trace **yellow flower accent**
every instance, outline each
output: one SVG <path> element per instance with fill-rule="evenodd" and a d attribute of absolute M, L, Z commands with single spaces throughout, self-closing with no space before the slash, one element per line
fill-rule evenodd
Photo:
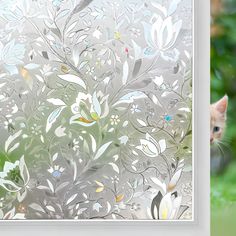
<path fill-rule="evenodd" d="M 124 194 L 119 194 L 121 195 L 117 195 L 116 198 L 116 202 L 119 202 L 123 200 L 124 196 Z"/>
<path fill-rule="evenodd" d="M 91 116 L 94 121 L 98 121 L 100 117 L 98 115 L 96 112 L 92 112 L 91 115 Z"/>
<path fill-rule="evenodd" d="M 69 69 L 64 65 L 61 66 L 61 71 L 65 73 L 66 75 L 69 71 Z"/>
<path fill-rule="evenodd" d="M 96 190 L 97 193 L 99 193 L 103 191 L 104 189 L 104 187 L 98 187 Z"/>
<path fill-rule="evenodd" d="M 96 190 L 97 193 L 102 192 L 104 190 L 104 186 L 101 182 L 97 181 L 95 181 L 98 186 L 99 186 Z"/>
<path fill-rule="evenodd" d="M 165 220 L 167 219 L 168 213 L 168 209 L 166 208 L 165 207 L 162 211 L 162 219 Z"/>
<path fill-rule="evenodd" d="M 114 34 L 114 38 L 117 40 L 120 40 L 121 39 L 121 35 L 120 32 L 116 31 Z"/>
<path fill-rule="evenodd" d="M 22 76 L 25 80 L 30 80 L 31 78 L 31 77 L 28 70 L 23 67 L 21 69 L 20 67 L 20 72 Z"/>

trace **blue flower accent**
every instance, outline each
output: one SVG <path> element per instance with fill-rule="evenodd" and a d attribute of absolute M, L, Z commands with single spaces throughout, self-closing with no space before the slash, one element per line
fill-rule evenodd
<path fill-rule="evenodd" d="M 165 121 L 169 122 L 170 121 L 172 120 L 172 116 L 169 115 L 165 115 L 164 117 Z"/>
<path fill-rule="evenodd" d="M 146 47 L 148 48 L 145 48 L 143 52 L 145 56 L 154 56 L 156 54 L 155 50 L 154 50 L 150 47 Z"/>
<path fill-rule="evenodd" d="M 53 0 L 53 5 L 56 7 L 60 7 L 61 3 L 62 5 L 63 0 Z"/>
<path fill-rule="evenodd" d="M 52 172 L 52 176 L 56 178 L 60 178 L 62 174 L 59 170 L 56 170 Z"/>

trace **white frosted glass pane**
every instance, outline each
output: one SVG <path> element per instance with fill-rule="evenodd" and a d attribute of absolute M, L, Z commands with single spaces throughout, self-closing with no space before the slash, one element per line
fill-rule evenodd
<path fill-rule="evenodd" d="M 90 220 L 94 219 L 133 220 L 193 220 L 192 131 L 192 3 L 188 0 L 156 1 L 110 0 L 54 0 L 50 1 L 42 0 L 2 0 L 0 7 L 0 177 L 0 219 L 41 219 Z"/>

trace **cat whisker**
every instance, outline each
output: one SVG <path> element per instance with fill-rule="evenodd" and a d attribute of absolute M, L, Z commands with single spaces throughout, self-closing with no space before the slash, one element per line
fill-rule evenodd
<path fill-rule="evenodd" d="M 225 154 L 223 148 L 221 147 L 219 142 L 215 142 L 216 145 L 220 151 L 224 159 Z"/>
<path fill-rule="evenodd" d="M 230 149 L 230 144 L 228 143 L 226 143 L 222 141 L 218 140 L 217 143 L 220 145 L 222 145 L 227 148 Z"/>
<path fill-rule="evenodd" d="M 229 143 L 231 142 L 231 138 L 228 138 L 224 137 L 222 141 L 221 139 L 221 141 Z"/>

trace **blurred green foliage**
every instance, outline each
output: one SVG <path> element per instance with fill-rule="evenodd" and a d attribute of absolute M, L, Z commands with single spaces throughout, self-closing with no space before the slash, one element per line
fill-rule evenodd
<path fill-rule="evenodd" d="M 236 213 L 236 0 L 226 0 L 222 2 L 219 0 L 211 0 L 212 9 L 215 9 L 212 19 L 212 29 L 214 26 L 214 33 L 211 38 L 211 103 L 215 102 L 226 94 L 229 96 L 229 101 L 227 127 L 225 135 L 225 140 L 228 144 L 228 148 L 232 151 L 232 158 L 233 160 L 223 174 L 211 177 L 211 236 L 236 236 L 236 228 L 234 220 Z M 222 9 L 221 3 L 223 3 L 224 9 Z"/>
<path fill-rule="evenodd" d="M 211 236 L 235 236 L 236 234 L 235 218 L 236 210 L 236 163 L 231 163 L 227 170 L 223 175 L 217 176 L 212 176 L 211 179 Z"/>
<path fill-rule="evenodd" d="M 228 118 L 227 123 L 227 129 L 225 135 L 227 142 L 229 142 L 229 145 L 233 152 L 233 156 L 236 160 L 236 143 L 236 13 L 230 13 L 226 12 L 219 15 L 214 19 L 214 23 L 219 27 L 219 35 L 215 36 L 211 38 L 211 102 L 215 102 L 226 94 L 229 96 Z M 235 8 L 236 6 L 236 0 L 235 2 Z"/>

